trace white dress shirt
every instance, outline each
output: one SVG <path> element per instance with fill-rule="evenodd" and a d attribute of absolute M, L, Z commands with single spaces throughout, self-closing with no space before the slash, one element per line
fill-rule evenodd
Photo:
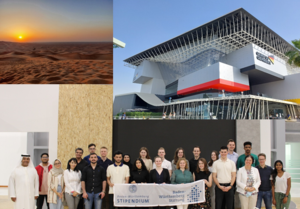
<path fill-rule="evenodd" d="M 71 194 L 71 192 L 75 191 L 79 194 L 81 194 L 81 171 L 76 172 L 70 169 L 70 171 L 65 169 L 64 174 L 65 192 L 69 194 Z"/>

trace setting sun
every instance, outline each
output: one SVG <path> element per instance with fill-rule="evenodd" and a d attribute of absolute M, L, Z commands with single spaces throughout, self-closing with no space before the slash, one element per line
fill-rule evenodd
<path fill-rule="evenodd" d="M 20 36 L 19 35 L 19 39 L 22 39 L 24 37 Z"/>

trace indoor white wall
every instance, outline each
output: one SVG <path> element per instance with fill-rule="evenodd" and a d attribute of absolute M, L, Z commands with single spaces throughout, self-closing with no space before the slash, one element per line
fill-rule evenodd
<path fill-rule="evenodd" d="M 2 85 L 0 89 L 1 100 L 0 105 L 0 132 L 49 132 L 49 152 L 50 162 L 52 162 L 57 156 L 58 119 L 59 90 L 59 85 L 44 85 Z M 2 161 L 7 161 L 7 158 L 1 158 L 0 163 L 2 166 Z M 13 163 L 15 162 L 9 160 L 9 162 Z"/>
<path fill-rule="evenodd" d="M 272 166 L 271 163 L 271 142 L 272 138 L 271 131 L 272 133 L 271 122 L 273 121 L 269 120 L 260 120 L 260 141 L 261 153 L 267 154 L 266 155 L 266 164 L 270 166 Z"/>
<path fill-rule="evenodd" d="M 17 165 L 17 164 L 20 159 L 22 153 L 27 153 L 27 132 L 13 132 L 15 133 L 7 132 L 0 132 L 0 149 L 1 169 L 2 167 L 0 174 L 0 185 L 3 186 L 7 186 L 10 175 L 12 171 Z"/>

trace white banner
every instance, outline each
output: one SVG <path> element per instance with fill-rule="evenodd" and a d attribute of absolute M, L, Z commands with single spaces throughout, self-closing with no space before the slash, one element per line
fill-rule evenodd
<path fill-rule="evenodd" d="M 121 184 L 115 184 L 113 188 L 114 190 L 114 205 L 117 207 L 137 207 L 164 206 L 168 206 L 186 204 L 191 204 L 205 202 L 205 182 L 202 180 L 191 183 L 185 184 Z"/>

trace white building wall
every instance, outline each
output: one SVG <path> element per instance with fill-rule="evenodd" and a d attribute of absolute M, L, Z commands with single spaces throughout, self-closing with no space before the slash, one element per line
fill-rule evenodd
<path fill-rule="evenodd" d="M 140 83 L 142 84 L 152 78 L 158 79 L 162 79 L 162 76 L 159 68 L 157 64 L 157 63 L 146 60 L 144 60 L 136 69 L 134 75 L 133 82 L 136 83 Z"/>
<path fill-rule="evenodd" d="M 273 72 L 277 73 L 284 76 L 288 75 L 286 64 L 286 62 L 282 59 L 267 51 L 261 48 L 254 44 L 250 44 L 253 46 L 254 56 L 254 58 L 255 64 L 267 69 L 268 69 Z M 268 56 L 273 55 L 275 60 L 274 63 L 274 64 L 269 65 L 257 59 L 256 58 L 256 52 L 258 52 L 266 56 Z"/>
<path fill-rule="evenodd" d="M 237 68 L 233 66 L 220 62 L 219 69 L 220 76 L 219 74 L 220 79 L 222 79 L 230 81 L 241 84 L 248 85 L 249 85 L 249 82 L 248 75 L 244 74 L 241 73 L 239 68 Z"/>
<path fill-rule="evenodd" d="M 260 145 L 261 149 L 260 152 L 266 154 L 266 164 L 270 166 L 272 166 L 271 163 L 271 147 L 272 133 L 271 122 L 273 121 L 267 120 L 260 120 Z"/>
<path fill-rule="evenodd" d="M 142 85 L 141 86 L 141 91 L 139 92 L 146 93 L 151 93 L 151 91 L 153 84 L 153 79 L 150 79 L 150 80 L 146 82 Z"/>
<path fill-rule="evenodd" d="M 299 92 L 300 86 L 300 73 L 296 74 L 294 74 L 286 76 L 284 80 L 277 81 L 263 84 L 257 85 L 252 86 L 252 93 L 255 94 L 260 93 L 265 94 L 269 97 L 283 100 L 292 99 L 299 99 L 300 97 L 300 90 Z"/>
<path fill-rule="evenodd" d="M 2 85 L 0 89 L 1 100 L 0 105 L 0 132 L 49 132 L 49 152 L 50 162 L 52 162 L 57 156 L 58 119 L 59 91 L 59 85 L 49 85 L 43 84 L 41 85 Z M 1 166 L 3 161 L 7 160 L 7 158 L 1 158 L 0 162 Z M 2 140 L 1 142 L 1 148 L 2 146 Z"/>
<path fill-rule="evenodd" d="M 224 60 L 226 60 L 226 63 L 230 65 L 234 66 L 240 69 L 246 67 L 253 65 L 255 63 L 254 59 L 254 55 L 253 46 L 250 44 L 229 54 L 225 56 Z"/>
<path fill-rule="evenodd" d="M 153 83 L 151 93 L 154 94 L 161 95 L 165 95 L 165 84 L 163 80 L 161 79 L 153 79 Z"/>
<path fill-rule="evenodd" d="M 215 64 L 187 75 L 183 77 L 178 80 L 178 91 L 184 89 L 201 84 L 218 79 L 219 77 L 219 69 L 220 65 L 219 63 L 215 63 Z"/>
<path fill-rule="evenodd" d="M 1 170 L 0 175 L 0 186 L 7 186 L 10 175 L 12 171 L 17 165 L 18 161 L 20 160 L 22 152 L 23 153 L 27 153 L 27 132 L 0 132 L 0 144 L 1 142 L 0 151 Z"/>
<path fill-rule="evenodd" d="M 134 79 L 134 83 L 140 83 L 142 84 L 141 89 L 141 93 L 149 93 L 163 95 L 165 94 L 165 83 L 162 77 L 160 70 L 155 62 L 151 62 L 145 59 L 142 63 L 136 70 Z"/>
<path fill-rule="evenodd" d="M 284 76 L 288 74 L 287 72 L 286 63 L 285 61 L 271 53 L 261 48 L 254 44 L 250 44 L 229 54 L 225 56 L 224 60 L 225 60 L 227 64 L 234 66 L 241 69 L 242 68 L 248 67 L 254 65 L 258 65 L 256 66 L 262 67 L 268 70 Z M 275 60 L 274 64 L 269 65 L 264 62 L 261 61 L 256 58 L 256 52 L 258 52 L 266 56 L 273 55 L 274 55 Z"/>
<path fill-rule="evenodd" d="M 187 88 L 205 83 L 216 80 L 217 79 L 221 79 L 246 85 L 249 85 L 249 82 L 248 75 L 240 73 L 239 69 L 230 65 L 220 62 L 219 62 L 210 66 L 197 71 L 193 73 L 187 75 L 183 77 L 178 80 L 178 90 L 186 89 Z"/>
<path fill-rule="evenodd" d="M 165 85 L 164 83 L 161 79 L 157 79 L 153 78 L 146 82 L 141 86 L 141 91 L 139 92 L 143 93 L 156 94 L 161 95 L 165 95 Z"/>

